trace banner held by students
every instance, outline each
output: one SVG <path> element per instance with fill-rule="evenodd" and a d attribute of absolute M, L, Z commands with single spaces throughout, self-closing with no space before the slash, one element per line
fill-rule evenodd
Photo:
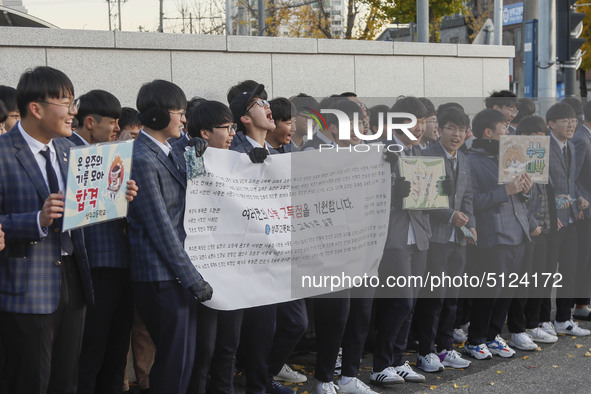
<path fill-rule="evenodd" d="M 69 161 L 63 231 L 127 216 L 128 201 L 126 199 L 126 184 L 130 177 L 133 140 L 122 142 L 97 144 L 90 146 L 71 147 Z"/>
<path fill-rule="evenodd" d="M 330 292 L 332 286 L 314 286 L 318 281 L 305 282 L 305 277 L 323 278 L 332 275 L 355 277 L 376 274 L 385 243 L 390 209 L 390 170 L 382 158 L 382 153 L 328 152 L 311 151 L 268 156 L 263 164 L 252 164 L 247 154 L 208 148 L 203 157 L 205 174 L 188 180 L 185 217 L 185 249 L 198 270 L 214 289 L 213 299 L 205 304 L 215 309 L 230 310 L 282 302 Z M 346 282 L 331 290 L 335 291 L 349 287 Z"/>

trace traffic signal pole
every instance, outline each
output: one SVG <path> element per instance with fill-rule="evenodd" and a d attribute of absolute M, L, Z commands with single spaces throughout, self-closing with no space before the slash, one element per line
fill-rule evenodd
<path fill-rule="evenodd" d="M 538 59 L 537 63 L 538 71 L 538 87 L 539 107 L 540 113 L 544 113 L 554 102 L 553 98 L 557 97 L 556 96 L 556 0 L 539 0 L 538 15 L 539 13 L 538 30 Z"/>

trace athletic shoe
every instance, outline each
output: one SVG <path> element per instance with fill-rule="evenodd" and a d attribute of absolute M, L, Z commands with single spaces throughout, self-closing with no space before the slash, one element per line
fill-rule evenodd
<path fill-rule="evenodd" d="M 470 322 L 468 322 L 462 325 L 460 325 L 460 329 L 462 329 L 466 335 L 467 335 L 470 324 Z"/>
<path fill-rule="evenodd" d="M 336 361 L 335 362 L 334 375 L 338 376 L 341 375 L 342 367 L 342 348 L 339 348 L 339 350 Z"/>
<path fill-rule="evenodd" d="M 410 366 L 407 360 L 403 365 L 395 367 L 394 368 L 396 372 L 400 376 L 407 382 L 420 383 L 424 382 L 426 380 L 424 376 L 415 372 Z"/>
<path fill-rule="evenodd" d="M 405 382 L 404 378 L 399 375 L 396 370 L 392 367 L 388 367 L 383 370 L 378 372 L 372 371 L 370 375 L 370 382 L 376 384 L 388 385 L 393 384 L 400 384 Z"/>
<path fill-rule="evenodd" d="M 440 372 L 445 369 L 438 356 L 434 353 L 430 353 L 425 356 L 417 355 L 417 368 L 419 368 L 426 372 L 432 373 L 433 372 Z"/>
<path fill-rule="evenodd" d="M 559 322 L 555 321 L 554 324 L 556 332 L 558 333 L 577 336 L 587 336 L 591 335 L 591 331 L 582 328 L 576 323 L 571 319 L 571 320 L 564 322 Z"/>
<path fill-rule="evenodd" d="M 316 394 L 337 394 L 337 390 L 340 388 L 337 386 L 332 382 L 318 382 L 316 385 Z"/>
<path fill-rule="evenodd" d="M 465 353 L 466 353 L 479 360 L 492 359 L 492 355 L 488 348 L 486 344 L 474 345 L 467 343 L 466 342 L 463 348 Z"/>
<path fill-rule="evenodd" d="M 531 337 L 534 342 L 545 343 L 554 343 L 558 341 L 558 340 L 557 336 L 549 334 L 541 328 L 537 327 L 533 329 L 526 329 L 526 333 Z"/>
<path fill-rule="evenodd" d="M 465 342 L 467 340 L 467 336 L 465 332 L 460 328 L 456 328 L 453 332 L 453 337 L 454 343 L 460 344 Z"/>
<path fill-rule="evenodd" d="M 508 346 L 504 339 L 498 334 L 495 339 L 495 340 L 491 341 L 486 344 L 491 354 L 506 358 L 512 357 L 516 353 L 512 348 Z"/>
<path fill-rule="evenodd" d="M 284 364 L 280 372 L 275 376 L 273 378 L 275 381 L 291 383 L 302 383 L 307 381 L 307 377 L 304 375 L 292 369 L 286 364 Z"/>
<path fill-rule="evenodd" d="M 467 368 L 472 363 L 468 360 L 463 359 L 459 353 L 455 350 L 449 351 L 445 350 L 437 354 L 443 366 L 458 369 Z"/>
<path fill-rule="evenodd" d="M 269 389 L 270 394 L 295 394 L 295 391 L 289 388 L 284 386 L 277 382 L 273 380 L 272 379 L 270 390 Z"/>
<path fill-rule="evenodd" d="M 576 318 L 582 320 L 590 321 L 591 319 L 591 310 L 588 306 L 584 308 L 575 308 L 573 312 L 573 318 Z"/>
<path fill-rule="evenodd" d="M 509 345 L 521 350 L 526 351 L 530 351 L 535 350 L 539 347 L 525 331 L 520 333 L 512 333 L 509 341 Z"/>
<path fill-rule="evenodd" d="M 540 323 L 540 328 L 545 332 L 553 336 L 557 336 L 554 325 L 551 322 L 547 321 L 549 322 L 544 322 Z"/>
<path fill-rule="evenodd" d="M 342 378 L 338 387 L 337 392 L 341 394 L 379 394 L 374 391 L 367 385 L 361 381 L 357 378 L 353 378 L 346 384 L 342 383 Z"/>

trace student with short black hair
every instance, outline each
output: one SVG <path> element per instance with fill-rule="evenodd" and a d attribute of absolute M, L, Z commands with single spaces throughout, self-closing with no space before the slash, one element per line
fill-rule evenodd
<path fill-rule="evenodd" d="M 138 117 L 139 113 L 136 109 L 129 107 L 123 107 L 121 110 L 121 115 L 119 121 L 120 134 L 128 133 L 131 138 L 136 139 L 138 134 L 142 127 L 141 122 Z"/>
<path fill-rule="evenodd" d="M 517 96 L 512 91 L 506 90 L 502 90 L 500 91 L 494 91 L 489 97 L 485 99 L 485 104 L 486 108 L 496 110 L 502 113 L 505 117 L 508 127 L 508 131 L 510 135 L 515 135 L 515 128 L 511 124 L 517 112 L 518 104 Z"/>
<path fill-rule="evenodd" d="M 274 130 L 269 130 L 266 137 L 266 141 L 268 145 L 279 153 L 289 153 L 293 151 L 298 151 L 297 147 L 292 142 L 292 134 L 295 128 L 296 118 L 295 120 L 296 109 L 288 99 L 280 97 L 272 100 L 269 102 L 275 125 L 276 126 Z"/>
<path fill-rule="evenodd" d="M 140 196 L 131 206 L 128 214 L 131 257 L 131 278 L 137 309 L 156 347 L 155 361 L 150 373 L 150 392 L 163 393 L 185 393 L 188 387 L 194 360 L 197 317 L 195 301 L 205 301 L 211 298 L 213 290 L 196 269 L 184 248 L 185 233 L 183 222 L 185 206 L 186 174 L 178 159 L 167 142 L 168 138 L 179 138 L 185 117 L 186 99 L 182 90 L 175 84 L 162 80 L 155 80 L 143 85 L 138 92 L 137 105 L 140 120 L 144 126 L 134 143 L 132 173 L 141 191 Z"/>
<path fill-rule="evenodd" d="M 529 214 L 525 201 L 533 183 L 528 175 L 524 174 L 503 185 L 498 185 L 498 161 L 500 136 L 508 134 L 506 117 L 498 110 L 487 109 L 477 113 L 472 122 L 472 129 L 476 138 L 468 156 L 471 167 L 473 191 L 473 209 L 478 227 L 478 239 L 479 267 L 496 274 L 517 272 L 521 269 L 524 251 L 524 244 L 541 231 L 536 222 Z M 498 286 L 491 290 L 491 298 L 474 298 L 467 341 L 464 347 L 464 351 L 477 359 L 491 359 L 493 354 L 503 357 L 512 357 L 515 353 L 500 336 L 511 301 L 509 289 Z M 523 332 L 519 339 L 531 346 L 531 339 Z"/>
<path fill-rule="evenodd" d="M 419 99 L 423 104 L 427 110 L 426 123 L 425 131 L 422 136 L 419 145 L 420 150 L 426 149 L 429 145 L 433 144 L 438 140 L 440 131 L 438 124 L 437 114 L 434 106 L 432 102 L 428 98 L 424 97 L 420 97 Z"/>
<path fill-rule="evenodd" d="M 536 110 L 536 106 L 532 99 L 528 98 L 520 98 L 518 101 L 517 113 L 511 122 L 513 127 L 517 127 L 520 121 L 525 117 L 530 116 L 535 114 Z"/>
<path fill-rule="evenodd" d="M 565 103 L 558 103 L 551 106 L 546 113 L 546 121 L 551 132 L 550 145 L 549 180 L 555 197 L 557 221 L 557 232 L 550 240 L 548 254 L 552 264 L 547 272 L 555 272 L 558 264 L 558 271 L 562 276 L 562 287 L 558 288 L 556 294 L 556 311 L 554 327 L 556 333 L 579 336 L 589 336 L 591 332 L 578 326 L 572 318 L 571 309 L 574 303 L 574 296 L 576 292 L 576 276 L 580 274 L 577 264 L 577 238 L 576 223 L 580 211 L 588 208 L 589 204 L 576 187 L 576 154 L 574 146 L 570 140 L 574 137 L 577 124 L 576 114 L 573 108 Z M 542 304 L 542 322 L 548 322 L 550 317 L 550 299 L 545 299 Z"/>
<path fill-rule="evenodd" d="M 10 131 L 16 124 L 21 118 L 20 113 L 17 106 L 16 97 L 16 89 L 8 86 L 0 85 L 0 102 L 4 102 L 3 103 L 7 112 L 7 117 L 2 123 L 6 132 Z"/>
<path fill-rule="evenodd" d="M 89 226 L 84 228 L 85 239 L 94 291 L 95 304 L 87 309 L 84 333 L 80 358 L 80 368 L 78 376 L 78 393 L 110 392 L 114 393 L 121 390 L 129 345 L 129 340 L 134 310 L 129 271 L 129 251 L 126 219 L 119 219 Z M 80 105 L 77 116 L 79 126 L 69 139 L 78 146 L 82 146 L 114 141 L 119 130 L 118 121 L 121 111 L 120 101 L 111 93 L 101 90 L 93 90 L 79 97 Z"/>
<path fill-rule="evenodd" d="M 292 134 L 292 142 L 298 149 L 303 150 L 303 144 L 306 142 L 308 129 L 308 121 L 312 119 L 310 114 L 314 114 L 314 111 L 319 112 L 320 108 L 318 101 L 312 97 L 303 93 L 301 93 L 296 96 L 291 97 L 290 100 L 296 109 L 295 116 L 295 129 Z"/>

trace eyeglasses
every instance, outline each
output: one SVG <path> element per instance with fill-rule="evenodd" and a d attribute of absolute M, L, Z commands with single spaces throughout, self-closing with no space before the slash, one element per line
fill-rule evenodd
<path fill-rule="evenodd" d="M 20 114 L 10 114 L 7 116 L 18 120 L 19 118 L 20 120 Z"/>
<path fill-rule="evenodd" d="M 558 123 L 564 124 L 566 125 L 568 124 L 575 125 L 575 127 L 578 123 L 578 119 L 576 118 L 570 118 L 566 119 L 562 119 L 555 121 Z"/>
<path fill-rule="evenodd" d="M 264 108 L 266 106 L 270 105 L 268 101 L 267 100 L 260 99 L 256 100 L 245 110 L 245 114 L 246 113 L 256 104 L 260 105 L 259 106 Z"/>
<path fill-rule="evenodd" d="M 169 111 L 168 110 L 169 114 L 179 115 L 180 117 L 181 118 L 186 115 L 186 111 L 184 110 L 180 112 L 175 112 Z"/>
<path fill-rule="evenodd" d="M 42 103 L 54 105 L 63 107 L 67 107 L 69 113 L 77 113 L 80 107 L 80 100 L 78 99 L 74 99 L 73 101 L 68 104 L 55 103 L 44 100 L 35 100 L 38 102 L 42 102 Z"/>
<path fill-rule="evenodd" d="M 211 127 L 214 128 L 226 129 L 227 132 L 230 136 L 232 133 L 236 133 L 237 129 L 237 125 L 236 123 L 225 126 L 217 126 L 215 125 Z"/>
<path fill-rule="evenodd" d="M 467 131 L 467 129 L 463 128 L 459 128 L 459 129 L 455 127 L 445 126 L 442 128 L 449 130 L 453 133 L 458 132 L 461 134 L 465 134 Z"/>

